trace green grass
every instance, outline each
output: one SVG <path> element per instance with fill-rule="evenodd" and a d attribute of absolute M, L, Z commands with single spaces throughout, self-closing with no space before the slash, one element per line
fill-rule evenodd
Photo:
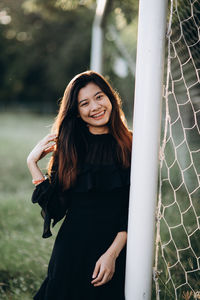
<path fill-rule="evenodd" d="M 23 300 L 32 299 L 34 294 L 41 284 L 46 275 L 48 263 L 52 249 L 55 236 L 59 226 L 54 230 L 53 237 L 46 239 L 42 239 L 42 235 L 43 221 L 40 215 L 40 209 L 38 205 L 31 202 L 31 197 L 34 187 L 31 182 L 32 179 L 26 164 L 26 159 L 29 153 L 37 142 L 44 136 L 49 133 L 51 125 L 55 118 L 28 114 L 16 114 L 8 113 L 4 114 L 0 113 L 0 172 L 1 176 L 0 185 L 0 262 L 0 299 Z M 48 157 L 40 161 L 40 166 L 44 171 L 47 163 Z"/>

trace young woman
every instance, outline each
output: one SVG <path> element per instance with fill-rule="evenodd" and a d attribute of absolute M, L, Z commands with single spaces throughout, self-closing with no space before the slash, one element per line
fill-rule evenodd
<path fill-rule="evenodd" d="M 121 107 L 120 98 L 105 79 L 97 73 L 92 71 L 87 71 L 74 77 L 68 85 L 64 93 L 59 112 L 52 128 L 52 133 L 43 138 L 35 147 L 27 158 L 27 163 L 33 178 L 33 182 L 36 186 L 32 196 L 33 203 L 38 203 L 42 208 L 42 215 L 44 219 L 43 238 L 51 236 L 50 226 L 53 219 L 53 226 L 60 220 L 65 217 L 57 236 L 48 268 L 48 274 L 34 298 L 36 300 L 125 300 L 124 291 L 128 207 L 129 195 L 132 134 L 127 128 Z M 48 167 L 48 177 L 44 177 L 37 164 L 39 160 L 51 151 L 53 152 Z"/>

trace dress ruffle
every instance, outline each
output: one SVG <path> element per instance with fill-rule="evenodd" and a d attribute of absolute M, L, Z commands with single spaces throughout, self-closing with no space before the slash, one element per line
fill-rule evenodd
<path fill-rule="evenodd" d="M 50 183 L 48 177 L 47 179 L 35 187 L 35 190 L 33 191 L 32 198 L 32 202 L 34 203 L 38 203 L 42 209 L 41 214 L 44 220 L 43 232 L 42 236 L 43 238 L 47 238 L 51 236 L 52 234 L 50 229 L 51 225 L 51 221 L 53 220 L 52 227 L 65 216 L 69 205 L 69 200 L 66 194 L 68 193 L 64 192 L 66 193 L 61 193 L 57 185 L 55 184 Z"/>
<path fill-rule="evenodd" d="M 130 168 L 123 168 L 116 164 L 101 166 L 103 165 L 93 165 L 88 163 L 83 166 L 83 167 L 78 177 L 76 185 L 73 189 L 73 191 L 78 192 L 86 192 L 92 190 L 108 191 L 130 185 Z"/>

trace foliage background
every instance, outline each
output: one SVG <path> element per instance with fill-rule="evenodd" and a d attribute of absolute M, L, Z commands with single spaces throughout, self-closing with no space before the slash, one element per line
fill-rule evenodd
<path fill-rule="evenodd" d="M 7 110 L 11 108 L 19 111 L 23 109 L 46 113 L 55 113 L 58 107 L 59 100 L 62 96 L 66 86 L 73 76 L 90 68 L 90 58 L 91 32 L 96 6 L 96 2 L 93 0 L 82 1 L 74 0 L 38 1 L 40 0 L 2 0 L 0 4 L 0 46 L 1 50 L 0 57 L 1 80 L 0 83 L 0 110 Z M 128 104 L 133 100 L 134 82 L 134 74 L 129 71 L 127 63 L 127 72 L 123 78 L 118 76 L 114 70 L 116 59 L 122 56 L 119 49 L 116 45 L 116 40 L 109 32 L 109 25 L 113 25 L 120 40 L 134 61 L 136 44 L 137 20 L 137 10 L 138 4 L 136 0 L 129 0 L 121 1 L 109 1 L 105 29 L 104 54 L 104 75 L 110 79 L 113 86 L 120 94 L 123 100 L 125 113 L 129 119 L 132 115 Z"/>

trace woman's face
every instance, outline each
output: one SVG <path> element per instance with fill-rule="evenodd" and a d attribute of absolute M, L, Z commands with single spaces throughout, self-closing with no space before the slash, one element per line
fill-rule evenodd
<path fill-rule="evenodd" d="M 89 130 L 91 133 L 96 134 L 106 133 L 108 132 L 108 128 L 107 124 L 110 118 L 111 113 L 112 109 L 112 105 L 107 95 L 101 90 L 99 86 L 92 82 L 88 83 L 85 87 L 81 88 L 78 94 L 78 109 L 79 115 L 82 119 L 82 120 L 88 124 Z"/>

